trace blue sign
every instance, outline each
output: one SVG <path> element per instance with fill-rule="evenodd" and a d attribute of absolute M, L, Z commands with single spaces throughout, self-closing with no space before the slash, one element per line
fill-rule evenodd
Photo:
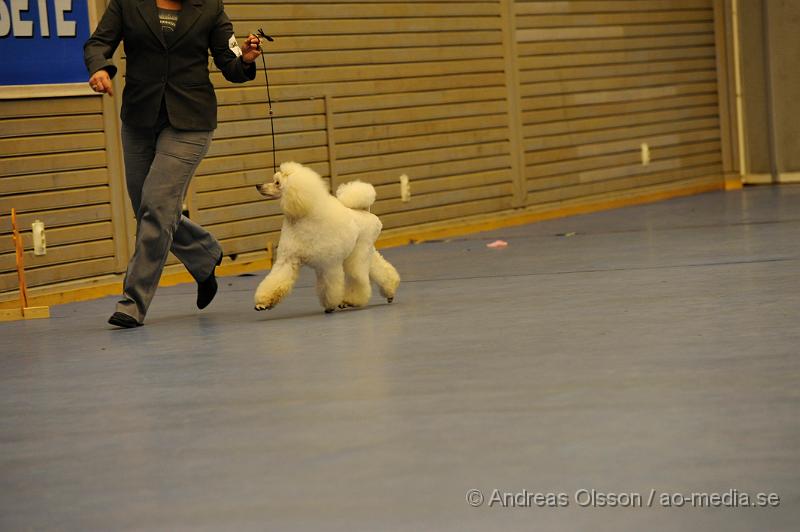
<path fill-rule="evenodd" d="M 0 0 L 0 86 L 56 84 L 87 82 L 88 77 L 83 60 L 83 45 L 90 35 L 87 0 Z"/>

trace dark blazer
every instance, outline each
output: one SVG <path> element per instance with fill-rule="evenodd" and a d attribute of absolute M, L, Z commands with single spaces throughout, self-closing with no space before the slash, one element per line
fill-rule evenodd
<path fill-rule="evenodd" d="M 255 79 L 255 64 L 243 64 L 240 50 L 234 38 L 233 27 L 224 10 L 222 0 L 184 0 L 171 45 L 167 46 L 158 18 L 156 0 L 112 0 L 94 32 L 84 46 L 84 58 L 90 76 L 100 69 L 106 69 L 113 78 L 117 70 L 110 59 L 122 39 L 127 59 L 126 84 L 123 95 L 121 119 L 130 126 L 151 127 L 156 124 L 163 98 L 172 128 L 189 130 L 214 130 L 217 124 L 217 103 L 213 86 L 209 79 L 208 60 L 209 48 L 217 66 L 227 80 L 239 83 Z"/>

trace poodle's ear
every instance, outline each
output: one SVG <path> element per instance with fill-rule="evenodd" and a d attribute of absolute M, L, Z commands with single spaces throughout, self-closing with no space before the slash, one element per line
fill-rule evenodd
<path fill-rule="evenodd" d="M 298 219 L 306 216 L 309 212 L 311 207 L 310 202 L 314 199 L 305 196 L 299 188 L 291 186 L 291 180 L 286 180 L 282 188 L 281 205 L 284 214 L 291 219 Z"/>

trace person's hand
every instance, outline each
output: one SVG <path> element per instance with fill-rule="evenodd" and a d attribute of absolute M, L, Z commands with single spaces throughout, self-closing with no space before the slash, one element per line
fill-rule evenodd
<path fill-rule="evenodd" d="M 93 91 L 99 93 L 104 93 L 113 96 L 113 86 L 108 72 L 104 69 L 100 69 L 92 75 L 89 80 L 89 84 Z"/>
<path fill-rule="evenodd" d="M 253 63 L 262 53 L 260 48 L 261 44 L 260 38 L 252 34 L 250 34 L 242 45 L 242 60 L 246 63 Z"/>

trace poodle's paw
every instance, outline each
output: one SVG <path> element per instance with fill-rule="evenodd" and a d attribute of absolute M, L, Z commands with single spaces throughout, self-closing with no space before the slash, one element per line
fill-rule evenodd
<path fill-rule="evenodd" d="M 256 311 L 260 311 L 269 310 L 273 308 L 276 304 L 275 298 L 268 293 L 261 294 L 257 293 L 255 297 L 254 307 Z"/>
<path fill-rule="evenodd" d="M 325 314 L 330 314 L 334 312 L 335 310 L 335 308 L 327 308 L 324 310 Z"/>
<path fill-rule="evenodd" d="M 394 299 L 394 297 L 388 297 L 387 299 L 387 303 L 389 304 L 393 303 Z"/>

